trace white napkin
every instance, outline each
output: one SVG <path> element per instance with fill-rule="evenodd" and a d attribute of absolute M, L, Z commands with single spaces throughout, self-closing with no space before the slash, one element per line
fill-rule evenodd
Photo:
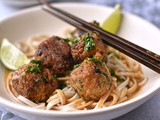
<path fill-rule="evenodd" d="M 0 106 L 0 120 L 26 120 L 24 119 L 19 117 L 14 115 L 14 114 L 11 113 L 5 110 L 6 109 Z"/>

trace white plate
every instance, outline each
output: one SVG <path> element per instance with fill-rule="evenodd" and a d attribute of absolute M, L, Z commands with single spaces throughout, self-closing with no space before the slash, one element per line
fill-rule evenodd
<path fill-rule="evenodd" d="M 1 64 L 0 67 L 0 104 L 13 113 L 27 119 L 34 120 L 49 120 L 53 119 L 60 120 L 91 120 L 89 119 L 96 120 L 103 120 L 115 118 L 128 112 L 139 106 L 153 96 L 159 90 L 160 86 L 160 75 L 147 68 L 143 66 L 144 73 L 149 79 L 148 83 L 140 90 L 136 97 L 126 102 L 109 107 L 93 111 L 67 112 L 50 111 L 38 110 L 23 106 L 13 102 L 13 101 L 7 92 L 5 87 L 4 80 L 4 68 Z M 19 12 L 0 22 L 0 39 L 7 38 L 13 42 L 26 39 L 30 36 L 38 34 L 43 34 L 60 35 L 62 31 L 66 28 L 70 27 L 69 25 L 54 17 L 48 14 L 43 11 L 38 7 L 36 7 Z M 132 15 L 128 13 L 124 13 L 123 17 L 123 21 L 119 35 L 123 37 L 132 41 L 133 42 L 142 46 L 159 54 L 160 54 L 159 44 L 160 36 L 160 32 L 158 28 L 136 16 Z M 88 21 L 96 20 L 101 22 L 111 13 L 113 9 L 108 7 L 102 6 L 85 4 L 67 3 L 62 3 L 58 4 L 54 4 L 57 6 Z"/>

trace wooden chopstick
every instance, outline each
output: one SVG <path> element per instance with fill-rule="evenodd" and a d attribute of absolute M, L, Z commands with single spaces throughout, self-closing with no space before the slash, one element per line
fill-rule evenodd
<path fill-rule="evenodd" d="M 132 43 L 122 38 L 107 32 L 97 27 L 92 25 L 81 19 L 72 15 L 71 14 L 64 11 L 60 9 L 54 7 L 49 4 L 45 1 L 43 0 L 42 2 L 48 7 L 46 8 L 43 7 L 42 9 L 51 14 L 52 14 L 57 17 L 70 24 L 83 30 L 87 32 L 88 31 L 94 31 L 94 30 L 99 32 L 102 36 L 102 40 L 107 44 L 124 53 L 134 59 L 147 66 L 153 70 L 159 73 L 160 73 L 160 56 L 139 46 Z"/>
<path fill-rule="evenodd" d="M 112 39 L 116 39 L 124 43 L 125 44 L 126 44 L 132 48 L 136 49 L 136 50 L 145 54 L 150 58 L 154 59 L 159 62 L 160 62 L 160 56 L 155 54 L 156 53 L 154 53 L 143 48 L 137 45 L 130 42 L 129 41 L 119 37 L 113 34 L 109 33 L 108 32 L 103 30 L 103 29 L 98 28 L 95 26 L 90 26 L 92 25 L 87 22 L 75 16 L 73 16 L 73 15 L 62 10 L 54 7 L 50 5 L 50 4 L 45 1 L 43 3 L 49 7 L 49 8 L 58 12 L 68 17 L 73 19 L 73 20 L 77 21 L 82 24 L 91 29 L 99 31 L 105 35 L 107 35 L 107 39 L 109 37 Z M 149 54 L 146 54 L 147 51 Z"/>

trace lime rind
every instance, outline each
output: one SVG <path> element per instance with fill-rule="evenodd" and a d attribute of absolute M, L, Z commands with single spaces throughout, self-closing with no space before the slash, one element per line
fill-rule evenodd
<path fill-rule="evenodd" d="M 15 70 L 21 66 L 25 64 L 29 63 L 29 60 L 23 52 L 22 52 L 12 44 L 6 39 L 3 39 L 0 51 L 0 55 L 2 63 L 6 66 L 5 67 L 9 68 L 7 69 Z"/>
<path fill-rule="evenodd" d="M 121 24 L 122 18 L 122 14 L 121 10 L 122 8 L 121 4 L 117 4 L 115 7 L 114 11 L 110 14 L 112 15 L 108 15 L 110 16 L 106 19 L 105 20 L 102 24 L 101 27 L 103 29 L 106 31 L 111 32 L 109 33 L 116 34 L 117 33 Z"/>

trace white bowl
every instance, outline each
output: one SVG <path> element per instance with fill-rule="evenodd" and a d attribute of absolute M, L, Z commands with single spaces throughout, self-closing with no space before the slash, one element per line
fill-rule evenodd
<path fill-rule="evenodd" d="M 149 99 L 159 91 L 160 85 L 160 75 L 156 73 L 144 66 L 143 65 L 144 74 L 149 78 L 147 83 L 134 98 L 128 101 L 109 107 L 97 110 L 84 111 L 74 112 L 65 112 L 53 111 L 39 110 L 28 107 L 15 103 L 9 95 L 6 90 L 4 80 L 4 68 L 2 64 L 0 66 L 0 104 L 8 110 L 21 117 L 32 120 L 50 120 L 54 119 L 59 120 L 91 120 L 89 119 L 96 120 L 112 119 L 124 114 L 134 109 Z M 51 34 L 60 35 L 64 29 L 70 27 L 69 25 L 54 17 L 46 13 L 39 8 L 41 7 L 34 7 L 36 8 L 27 9 L 19 12 L 5 19 L 0 22 L 0 39 L 5 38 L 3 37 L 7 38 L 13 42 L 26 39 L 30 36 L 38 34 Z M 160 32 L 158 28 L 136 16 L 132 15 L 128 13 L 124 13 L 123 17 L 123 21 L 119 35 L 123 37 L 132 41 L 133 42 L 142 46 L 159 54 L 160 54 L 159 46 Z M 102 22 L 110 13 L 114 9 L 103 6 L 85 4 L 67 3 L 61 3 L 59 4 L 55 4 L 55 6 L 59 7 L 86 20 L 90 21 L 95 20 Z"/>

